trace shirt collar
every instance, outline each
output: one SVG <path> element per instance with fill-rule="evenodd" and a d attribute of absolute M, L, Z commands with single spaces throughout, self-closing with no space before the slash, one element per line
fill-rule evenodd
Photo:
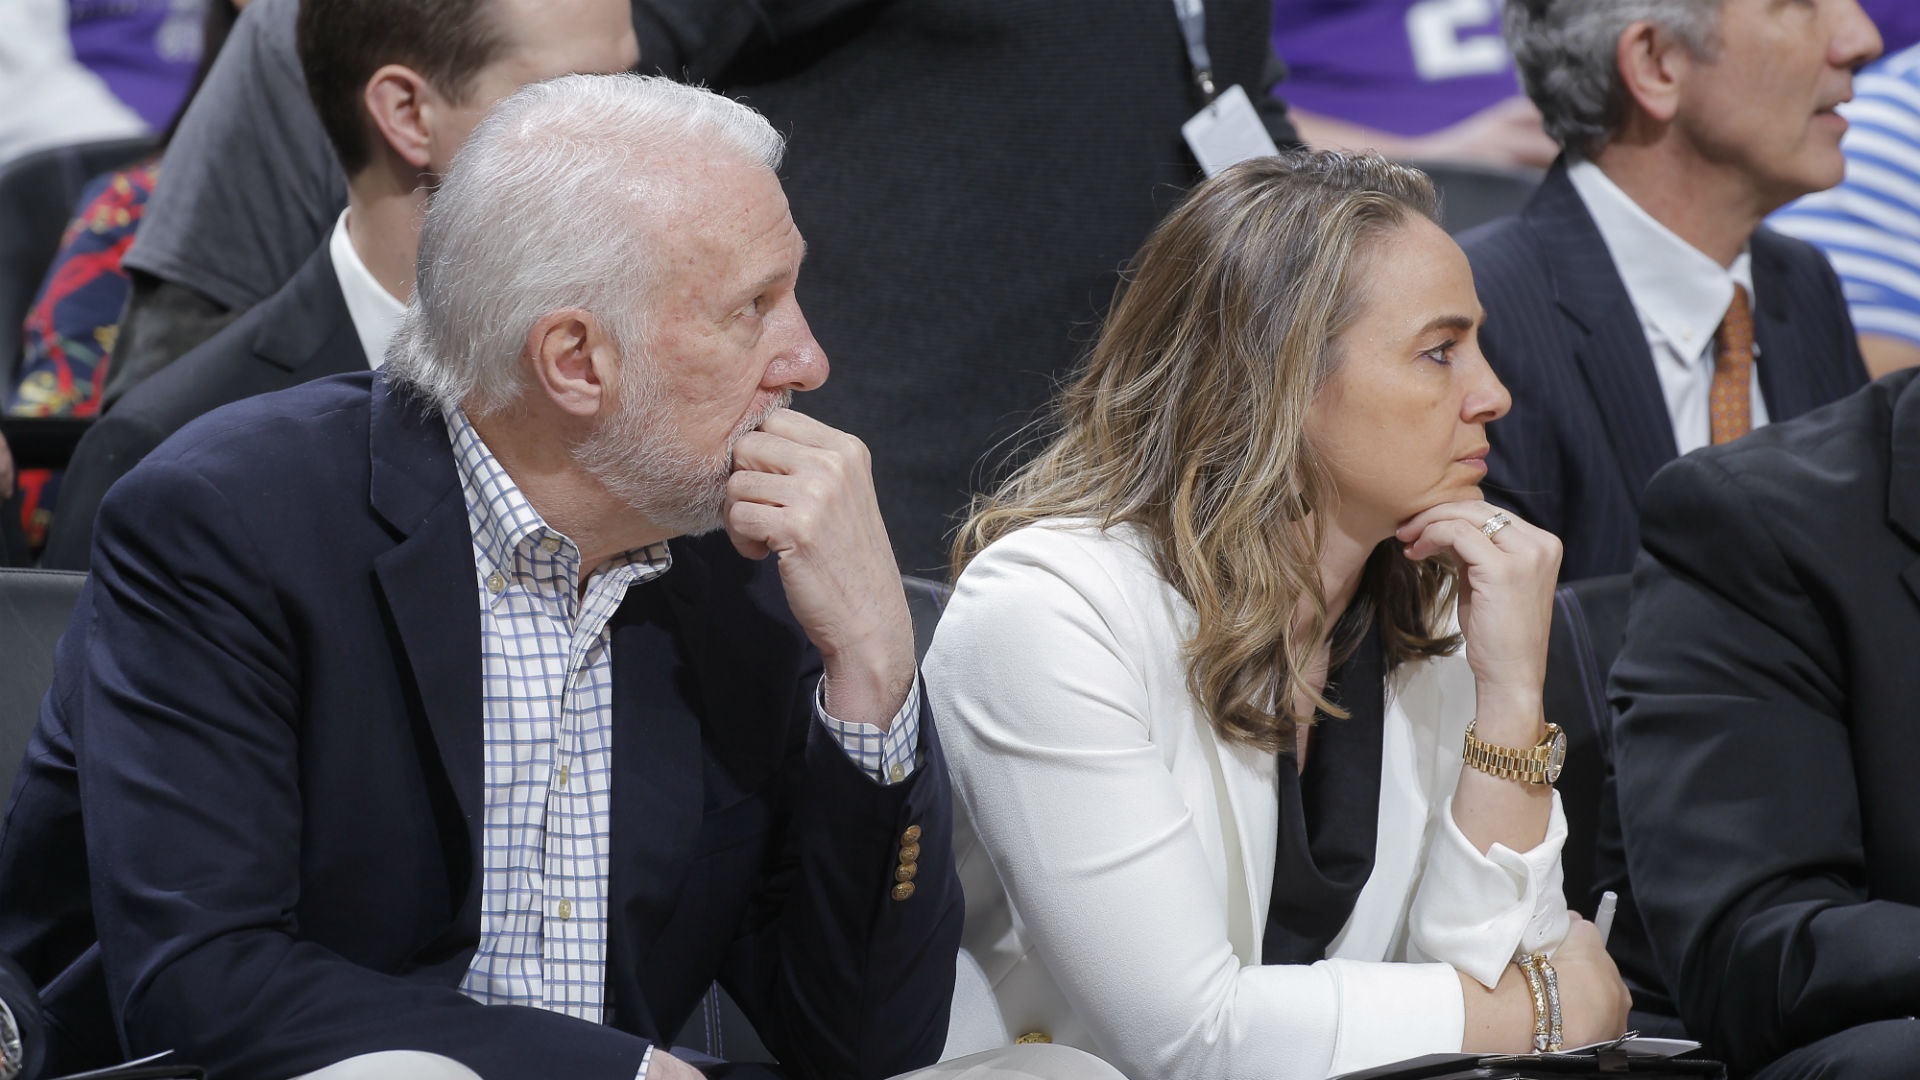
<path fill-rule="evenodd" d="M 370 368 L 377 369 L 382 365 L 388 343 L 405 308 L 369 271 L 352 243 L 347 227 L 348 210 L 343 210 L 330 236 L 329 254 L 346 306 Z"/>
<path fill-rule="evenodd" d="M 1744 246 L 1731 267 L 1723 267 L 1652 217 L 1592 162 L 1577 158 L 1568 167 L 1568 176 L 1599 230 L 1642 323 L 1671 343 L 1683 360 L 1699 355 L 1711 340 L 1732 301 L 1735 283 L 1745 287 L 1752 300 L 1750 251 Z"/>
<path fill-rule="evenodd" d="M 483 577 L 499 572 L 507 579 L 532 583 L 540 593 L 563 592 L 570 612 L 580 579 L 579 551 L 567 536 L 549 527 L 488 448 L 461 408 L 444 413 L 479 563 L 478 568 Z M 669 546 L 663 542 L 617 555 L 604 566 L 604 574 L 619 587 L 662 574 L 672 566 Z"/>

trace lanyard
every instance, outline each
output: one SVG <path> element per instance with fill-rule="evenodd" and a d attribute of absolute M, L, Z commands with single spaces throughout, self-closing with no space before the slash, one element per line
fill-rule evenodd
<path fill-rule="evenodd" d="M 1216 96 L 1211 61 L 1205 38 L 1205 21 L 1204 0 L 1172 0 L 1183 35 L 1195 82 L 1209 102 Z"/>

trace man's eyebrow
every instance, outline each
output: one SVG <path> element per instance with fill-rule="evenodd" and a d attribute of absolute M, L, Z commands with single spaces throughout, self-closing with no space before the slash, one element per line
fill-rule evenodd
<path fill-rule="evenodd" d="M 746 298 L 757 296 L 771 287 L 787 279 L 792 275 L 792 271 L 785 269 L 778 269 L 740 290 L 739 295 Z M 806 251 L 805 241 L 802 241 L 802 262 L 804 262 Z"/>

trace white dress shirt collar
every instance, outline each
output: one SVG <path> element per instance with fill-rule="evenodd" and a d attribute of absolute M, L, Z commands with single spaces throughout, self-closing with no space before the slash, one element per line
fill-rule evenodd
<path fill-rule="evenodd" d="M 329 254 L 350 317 L 371 369 L 378 369 L 383 362 L 388 343 L 404 310 L 404 304 L 395 298 L 370 272 L 354 247 L 347 229 L 348 210 L 343 210 L 329 239 Z"/>
<path fill-rule="evenodd" d="M 1695 356 L 1710 342 L 1733 298 L 1734 284 L 1743 285 L 1752 299 L 1750 253 L 1744 246 L 1731 267 L 1723 267 L 1652 217 L 1592 162 L 1575 158 L 1567 174 L 1602 235 L 1631 300 L 1646 327 L 1666 338 L 1681 356 Z"/>

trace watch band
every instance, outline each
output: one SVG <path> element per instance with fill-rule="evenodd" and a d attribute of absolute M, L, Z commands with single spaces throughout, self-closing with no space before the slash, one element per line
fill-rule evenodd
<path fill-rule="evenodd" d="M 1561 742 L 1561 730 L 1556 724 L 1546 723 L 1544 740 L 1531 748 L 1520 750 L 1483 741 L 1474 735 L 1477 719 L 1471 720 L 1466 728 L 1463 755 L 1467 765 L 1500 778 L 1542 785 L 1553 783 L 1558 771 L 1553 762 L 1555 746 Z"/>

